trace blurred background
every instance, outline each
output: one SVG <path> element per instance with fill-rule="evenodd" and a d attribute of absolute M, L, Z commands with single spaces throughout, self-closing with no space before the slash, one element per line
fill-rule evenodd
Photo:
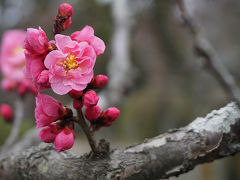
<path fill-rule="evenodd" d="M 96 135 L 96 139 L 105 138 L 111 142 L 112 148 L 123 148 L 128 145 L 138 143 L 146 139 L 165 132 L 169 129 L 184 126 L 199 116 L 204 116 L 212 110 L 217 109 L 225 105 L 230 101 L 214 78 L 201 68 L 201 63 L 193 54 L 188 33 L 181 24 L 178 11 L 173 0 L 67 0 L 63 1 L 51 0 L 46 1 L 34 0 L 0 0 L 0 38 L 7 29 L 25 29 L 31 27 L 37 28 L 41 26 L 48 36 L 49 40 L 54 38 L 52 31 L 53 27 L 53 19 L 57 13 L 58 5 L 63 2 L 71 4 L 74 10 L 71 27 L 63 33 L 69 35 L 74 31 L 82 29 L 86 24 L 94 27 L 96 35 L 105 41 L 107 47 L 105 53 L 98 58 L 95 68 L 95 74 L 105 74 L 110 76 L 109 86 L 104 89 L 100 93 L 105 101 L 101 102 L 103 106 L 116 106 L 121 110 L 121 114 L 112 127 L 101 129 Z M 240 0 L 214 0 L 210 1 L 186 0 L 186 5 L 195 21 L 201 24 L 203 32 L 212 44 L 220 58 L 234 76 L 238 84 L 240 83 L 239 59 L 240 55 L 240 25 L 239 21 L 240 11 Z M 187 174 L 174 179 L 191 180 L 213 180 L 240 179 L 240 154 L 234 157 L 199 166 Z M 25 102 L 25 115 L 21 130 L 21 135 L 35 126 L 34 113 L 35 101 L 33 96 L 27 96 Z M 76 144 L 71 151 L 75 153 L 84 153 L 90 150 L 85 137 L 78 129 Z M 11 126 L 0 119 L 0 145 L 8 135 Z M 0 103 L 8 103 L 13 105 L 16 94 L 7 93 L 0 90 Z M 57 96 L 49 90 L 44 92 L 51 95 L 60 100 L 66 105 L 70 103 L 70 98 L 66 96 Z"/>

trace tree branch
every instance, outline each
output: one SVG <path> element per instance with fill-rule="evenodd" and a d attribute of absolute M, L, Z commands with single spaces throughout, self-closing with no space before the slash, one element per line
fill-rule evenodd
<path fill-rule="evenodd" d="M 166 178 L 179 175 L 187 172 L 191 170 L 197 165 L 217 159 L 230 156 L 240 151 L 240 110 L 235 103 L 231 103 L 217 111 L 213 111 L 204 118 L 198 118 L 187 126 L 179 129 L 173 129 L 164 134 L 148 140 L 140 144 L 121 150 L 115 150 L 111 152 L 109 156 L 102 156 L 91 160 L 88 155 L 80 156 L 71 154 L 64 152 L 58 154 L 52 145 L 42 143 L 40 145 L 27 150 L 0 158 L 0 176 L 9 179 L 20 179 L 24 178 L 29 179 L 116 179 L 153 179 Z"/>
<path fill-rule="evenodd" d="M 232 100 L 236 101 L 239 106 L 240 104 L 240 92 L 238 87 L 233 77 L 228 71 L 224 65 L 221 61 L 212 47 L 209 41 L 201 34 L 200 29 L 197 23 L 193 21 L 193 20 L 189 15 L 188 11 L 184 4 L 184 0 L 176 0 L 176 2 L 180 11 L 180 14 L 185 26 L 190 32 L 191 35 L 193 39 L 193 46 L 194 50 L 200 58 L 204 60 L 204 65 L 205 67 L 209 72 L 219 83 L 225 91 L 231 98 Z"/>
<path fill-rule="evenodd" d="M 20 127 L 22 122 L 24 110 L 23 105 L 24 105 L 23 101 L 24 100 L 19 97 L 17 97 L 15 101 L 14 108 L 15 106 L 15 117 L 13 121 L 13 126 L 11 130 L 10 134 L 6 141 L 2 147 L 1 152 L 1 154 L 7 152 L 15 142 L 17 139 L 19 135 Z"/>

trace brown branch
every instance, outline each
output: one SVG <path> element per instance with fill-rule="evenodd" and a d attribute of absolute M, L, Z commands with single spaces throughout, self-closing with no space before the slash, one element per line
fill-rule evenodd
<path fill-rule="evenodd" d="M 24 109 L 23 104 L 24 106 L 23 99 L 19 97 L 17 98 L 16 98 L 14 106 L 15 112 L 15 119 L 14 117 L 12 128 L 9 136 L 6 140 L 1 149 L 1 154 L 7 152 L 14 144 L 18 138 L 19 136 L 20 127 L 23 119 Z"/>
<path fill-rule="evenodd" d="M 86 123 L 85 119 L 83 115 L 82 110 L 77 110 L 78 118 L 78 123 L 81 127 L 87 137 L 89 143 L 91 148 L 94 153 L 98 153 L 98 150 L 95 139 L 94 138 L 94 132 L 90 130 L 90 129 Z"/>
<path fill-rule="evenodd" d="M 232 100 L 236 101 L 239 106 L 240 104 L 240 92 L 233 77 L 228 71 L 224 65 L 218 57 L 208 40 L 204 37 L 201 34 L 199 26 L 193 20 L 189 15 L 189 14 L 186 7 L 185 9 L 184 1 L 182 0 L 176 0 L 176 2 L 180 11 L 181 17 L 186 27 L 190 32 L 191 35 L 193 39 L 193 46 L 194 50 L 200 58 L 204 60 L 204 63 L 205 67 L 209 72 L 219 83 L 223 88 L 227 94 L 231 97 Z"/>
<path fill-rule="evenodd" d="M 198 118 L 187 126 L 179 129 L 175 129 L 139 144 L 122 150 L 117 150 L 111 151 L 110 155 L 106 157 L 100 157 L 97 159 L 89 159 L 88 155 L 81 156 L 70 154 L 65 152 L 61 153 L 57 153 L 53 146 L 48 144 L 43 143 L 27 150 L 0 158 L 0 178 L 5 179 L 81 179 L 135 179 L 139 180 L 168 178 L 172 176 L 177 176 L 193 169 L 196 165 L 233 155 L 240 151 L 240 109 L 235 103 L 231 103 L 219 110 L 215 110 L 203 118 Z"/>

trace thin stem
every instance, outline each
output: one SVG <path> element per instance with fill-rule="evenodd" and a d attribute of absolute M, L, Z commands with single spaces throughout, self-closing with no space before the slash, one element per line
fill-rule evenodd
<path fill-rule="evenodd" d="M 194 50 L 200 58 L 204 60 L 204 63 L 205 67 L 209 72 L 219 83 L 225 91 L 231 98 L 233 100 L 240 106 L 240 92 L 238 87 L 233 76 L 230 73 L 221 61 L 218 56 L 214 49 L 212 47 L 209 41 L 204 37 L 202 35 L 200 31 L 199 25 L 190 17 L 187 9 L 184 4 L 184 0 L 176 0 L 176 3 L 180 11 L 180 14 L 186 28 L 190 31 L 193 41 L 193 46 Z"/>
<path fill-rule="evenodd" d="M 17 97 L 15 101 L 14 108 L 15 106 L 15 117 L 13 121 L 13 126 L 12 128 L 9 136 L 2 147 L 1 152 L 1 154 L 4 153 L 10 149 L 11 147 L 17 139 L 19 135 L 20 128 L 23 118 L 24 110 L 24 106 L 23 99 L 19 97 Z"/>
<path fill-rule="evenodd" d="M 80 125 L 84 132 L 87 137 L 88 141 L 93 152 L 96 153 L 98 152 L 98 148 L 96 144 L 96 142 L 94 138 L 94 132 L 92 131 L 90 131 L 90 129 L 88 125 L 86 123 L 85 119 L 83 115 L 82 110 L 77 110 L 78 118 L 78 124 Z"/>

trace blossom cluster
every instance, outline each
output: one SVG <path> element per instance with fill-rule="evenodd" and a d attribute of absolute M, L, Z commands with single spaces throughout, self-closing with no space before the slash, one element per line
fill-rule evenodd
<path fill-rule="evenodd" d="M 94 67 L 97 57 L 105 51 L 105 44 L 99 37 L 95 36 L 93 28 L 89 26 L 85 26 L 82 30 L 74 32 L 70 36 L 59 34 L 71 25 L 71 17 L 73 13 L 72 7 L 68 3 L 64 3 L 59 6 L 58 13 L 54 20 L 54 27 L 55 39 L 49 41 L 44 31 L 39 27 L 38 29 L 32 28 L 27 29 L 26 37 L 24 43 L 26 62 L 25 72 L 26 76 L 32 80 L 39 92 L 36 98 L 35 116 L 37 128 L 42 128 L 38 135 L 44 143 L 53 143 L 58 152 L 69 149 L 73 146 L 75 138 L 74 129 L 74 123 L 78 123 L 83 129 L 89 129 L 85 133 L 90 131 L 93 133 L 103 127 L 111 126 L 121 112 L 115 106 L 102 111 L 98 105 L 97 105 L 99 98 L 94 90 L 102 88 L 108 83 L 108 77 L 104 75 L 98 75 L 94 77 Z M 71 109 L 63 106 L 60 102 L 52 97 L 39 93 L 46 88 L 51 88 L 56 94 L 61 95 L 68 94 L 73 100 L 73 106 L 80 115 L 74 117 Z M 80 123 L 86 119 L 90 122 L 88 123 Z M 85 117 L 82 110 L 85 109 Z"/>
<path fill-rule="evenodd" d="M 36 94 L 37 91 L 30 80 L 25 78 L 23 71 L 23 69 L 25 65 L 25 58 L 23 46 L 25 37 L 26 37 L 26 32 L 22 30 L 9 30 L 4 33 L 2 38 L 0 56 L 0 69 L 3 75 L 3 79 L 1 83 L 1 87 L 6 91 L 9 91 L 17 88 L 19 95 L 23 96 L 28 92 L 32 92 L 30 93 Z"/>
<path fill-rule="evenodd" d="M 71 111 L 65 107 L 63 107 L 61 103 L 55 99 L 47 95 L 42 94 L 38 94 L 36 98 L 35 119 L 36 117 L 37 128 L 45 127 L 39 132 L 38 136 L 43 142 L 50 143 L 54 142 L 55 148 L 56 148 L 58 152 L 68 149 L 69 149 L 73 146 L 74 142 L 75 136 L 73 129 L 73 122 L 67 120 L 73 117 Z M 58 120 L 60 120 L 56 123 L 54 122 Z"/>

